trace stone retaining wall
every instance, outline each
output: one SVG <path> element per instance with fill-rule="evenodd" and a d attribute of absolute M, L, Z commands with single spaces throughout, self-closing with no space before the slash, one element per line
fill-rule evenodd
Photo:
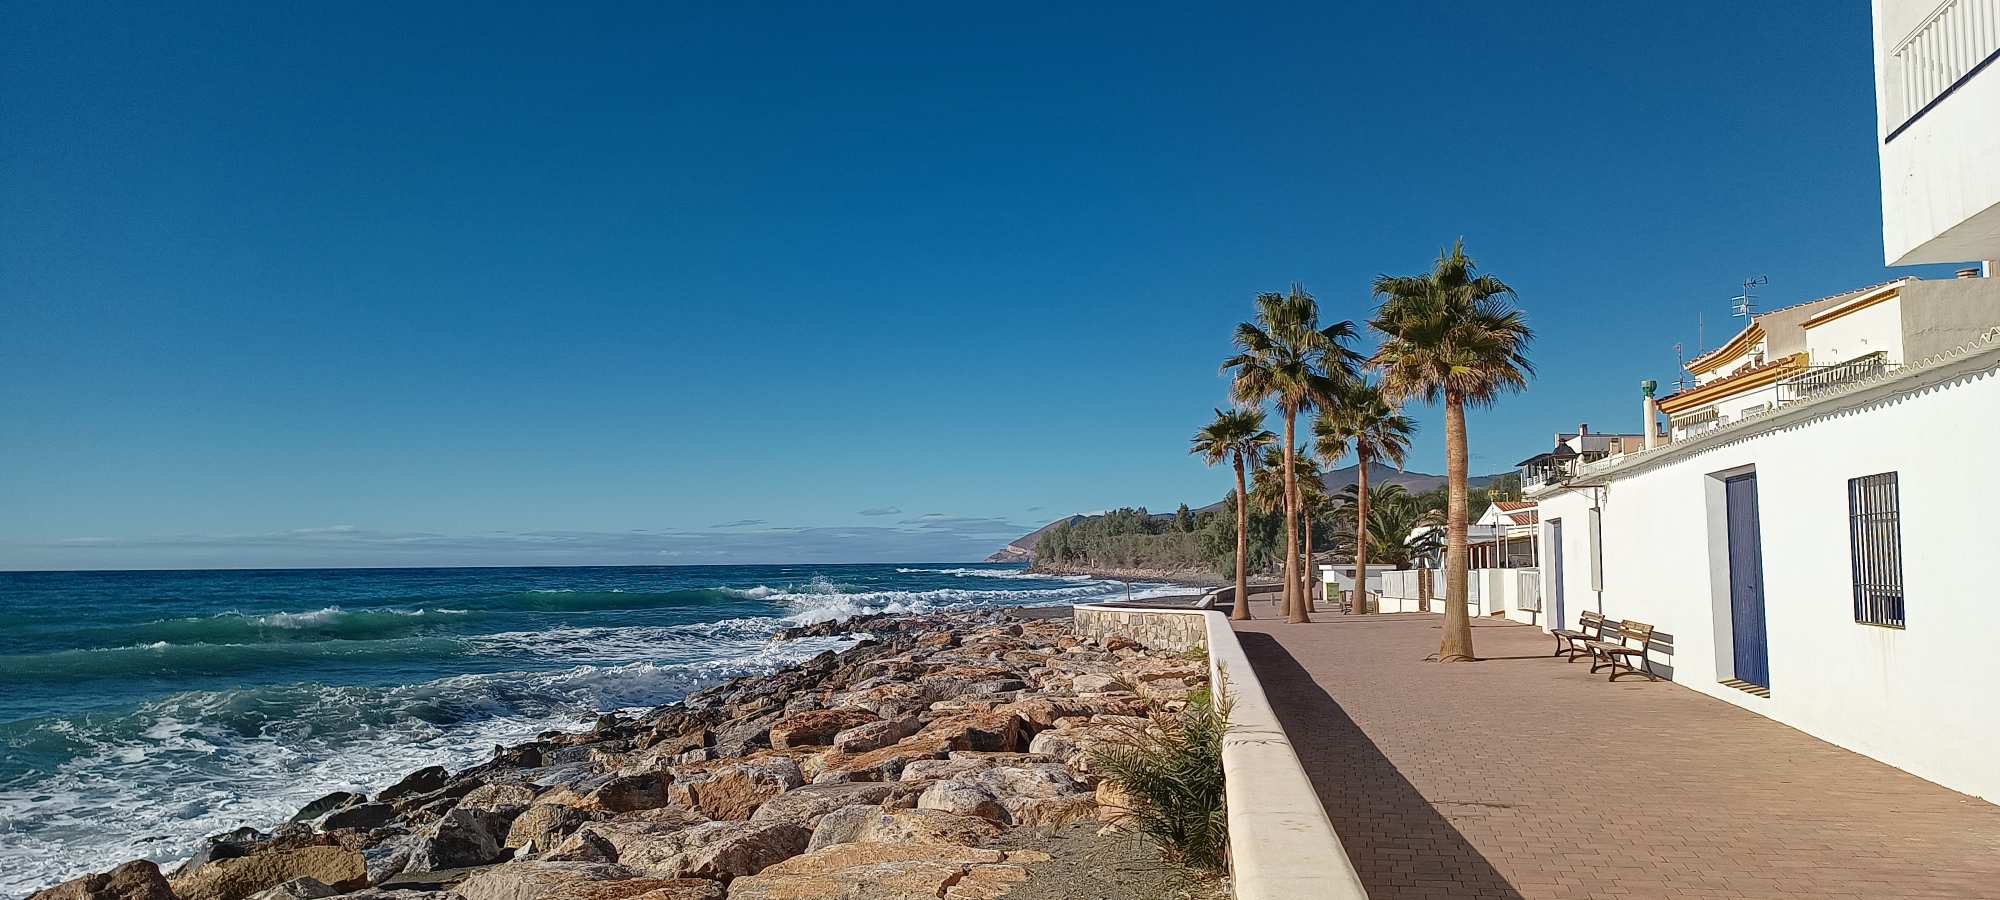
<path fill-rule="evenodd" d="M 1207 647 L 1206 627 L 1202 616 L 1179 610 L 1156 610 L 1102 607 L 1076 607 L 1073 611 L 1073 631 L 1079 638 L 1094 639 L 1113 636 L 1126 638 L 1150 649 L 1173 652 Z"/>

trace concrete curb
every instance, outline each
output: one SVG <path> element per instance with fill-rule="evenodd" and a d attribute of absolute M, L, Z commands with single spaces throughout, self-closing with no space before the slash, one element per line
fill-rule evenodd
<path fill-rule="evenodd" d="M 1223 685 L 1231 701 L 1229 734 L 1224 738 L 1223 759 L 1227 799 L 1233 896 L 1238 900 L 1291 900 L 1308 897 L 1330 900 L 1365 900 L 1367 894 L 1316 793 L 1224 614 L 1215 611 L 1158 609 L 1139 610 L 1079 605 L 1078 613 L 1104 612 L 1153 616 L 1203 616 L 1212 684 Z"/>

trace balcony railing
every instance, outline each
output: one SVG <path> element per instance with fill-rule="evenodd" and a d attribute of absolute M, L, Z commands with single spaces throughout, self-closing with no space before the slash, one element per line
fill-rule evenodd
<path fill-rule="evenodd" d="M 1898 367 L 1888 363 L 1886 351 L 1878 351 L 1860 357 L 1830 366 L 1811 367 L 1802 373 L 1779 382 L 1776 403 L 1781 404 L 1804 400 L 1837 386 L 1884 373 Z"/>
<path fill-rule="evenodd" d="M 1886 88 L 1887 122 L 1893 123 L 1884 142 L 1892 139 L 1976 71 L 2000 55 L 2000 0 L 1945 0 L 1890 51 Z"/>

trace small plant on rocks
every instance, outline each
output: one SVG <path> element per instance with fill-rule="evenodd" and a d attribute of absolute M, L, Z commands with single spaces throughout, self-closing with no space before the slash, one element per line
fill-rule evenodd
<path fill-rule="evenodd" d="M 1122 744 L 1091 753 L 1091 767 L 1129 800 L 1131 825 L 1160 845 L 1169 856 L 1188 866 L 1216 870 L 1224 868 L 1227 840 L 1222 752 L 1229 708 L 1226 692 L 1219 700 L 1204 688 L 1189 692 L 1186 703 L 1173 710 L 1155 702 L 1149 712 L 1150 728 L 1130 730 Z"/>

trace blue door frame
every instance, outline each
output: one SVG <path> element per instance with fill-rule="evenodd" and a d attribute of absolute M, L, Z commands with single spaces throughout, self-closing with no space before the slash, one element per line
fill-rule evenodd
<path fill-rule="evenodd" d="M 1760 525 L 1755 473 L 1726 478 L 1725 485 L 1734 678 L 1764 688 L 1770 688 L 1767 633 L 1761 555 Z"/>

